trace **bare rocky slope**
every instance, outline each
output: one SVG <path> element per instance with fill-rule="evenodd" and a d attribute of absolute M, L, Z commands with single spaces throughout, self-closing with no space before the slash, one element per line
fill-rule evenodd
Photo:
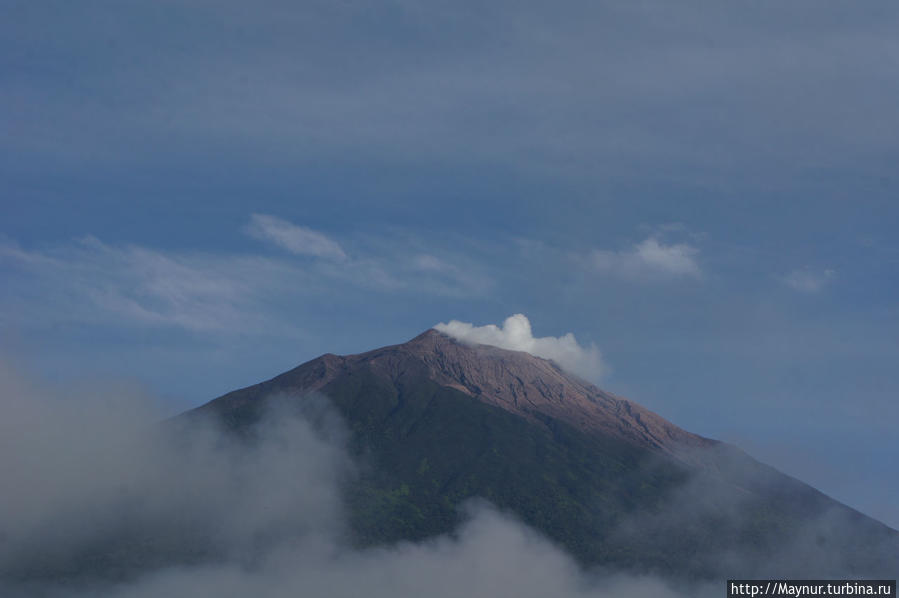
<path fill-rule="evenodd" d="M 487 345 L 464 344 L 432 328 L 406 343 L 382 348 L 356 355 L 341 356 L 326 354 L 259 387 L 260 393 L 276 386 L 280 392 L 301 393 L 320 390 L 337 378 L 364 367 L 397 384 L 412 373 L 421 374 L 439 384 L 462 392 L 486 404 L 497 407 L 536 423 L 547 417 L 564 422 L 584 432 L 604 434 L 676 456 L 689 456 L 692 449 L 713 446 L 716 442 L 685 431 L 636 403 L 604 391 L 563 370 L 553 362 L 524 352 L 511 351 Z M 241 395 L 246 401 L 245 390 L 225 397 L 235 401 Z"/>

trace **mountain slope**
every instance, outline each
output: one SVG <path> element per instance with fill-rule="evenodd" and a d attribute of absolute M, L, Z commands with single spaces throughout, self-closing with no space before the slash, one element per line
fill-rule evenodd
<path fill-rule="evenodd" d="M 272 401 L 301 402 L 313 392 L 327 396 L 350 428 L 352 449 L 368 466 L 347 491 L 355 543 L 364 545 L 423 538 L 452 530 L 459 520 L 458 506 L 470 498 L 483 497 L 542 532 L 588 566 L 612 566 L 691 579 L 719 576 L 743 577 L 755 570 L 765 574 L 833 576 L 838 569 L 844 574 L 886 576 L 899 562 L 899 533 L 754 460 L 733 447 L 691 434 L 632 402 L 618 398 L 560 370 L 554 363 L 527 354 L 485 346 L 467 346 L 431 329 L 406 343 L 351 356 L 324 355 L 266 382 L 230 393 L 188 414 L 187 418 L 214 417 L 239 434 L 247 434 Z"/>
<path fill-rule="evenodd" d="M 432 329 L 404 344 L 386 347 L 358 355 L 342 356 L 327 354 L 265 383 L 221 397 L 235 405 L 272 391 L 304 393 L 321 389 L 340 377 L 362 368 L 396 384 L 414 375 L 423 377 L 440 385 L 457 390 L 486 404 L 498 407 L 536 423 L 547 417 L 564 422 L 584 432 L 604 434 L 642 446 L 650 447 L 675 455 L 687 455 L 687 448 L 713 446 L 715 442 L 685 431 L 635 403 L 615 396 L 562 371 L 555 363 L 523 352 L 510 351 L 486 345 L 466 346 Z"/>

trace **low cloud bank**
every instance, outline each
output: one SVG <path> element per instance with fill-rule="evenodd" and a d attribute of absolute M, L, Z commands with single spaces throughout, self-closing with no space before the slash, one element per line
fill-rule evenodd
<path fill-rule="evenodd" d="M 340 495 L 341 486 L 356 470 L 345 449 L 345 431 L 323 397 L 304 400 L 302 409 L 295 408 L 297 401 L 277 400 L 250 437 L 235 438 L 214 426 L 148 424 L 159 413 L 147 408 L 146 398 L 96 388 L 74 394 L 33 385 L 10 368 L 0 368 L 0 436 L 5 444 L 0 459 L 4 488 L 0 501 L 0 596 L 43 596 L 49 598 L 203 596 L 418 597 L 499 596 L 575 598 L 629 596 L 675 597 L 675 593 L 659 580 L 625 577 L 594 578 L 580 570 L 567 554 L 523 524 L 480 501 L 467 504 L 467 521 L 454 534 L 425 541 L 362 550 L 348 546 Z"/>
<path fill-rule="evenodd" d="M 514 596 L 524 598 L 720 597 L 724 582 L 677 588 L 655 577 L 584 571 L 560 548 L 520 522 L 482 501 L 467 503 L 467 521 L 452 534 L 421 541 L 359 550 L 349 543 L 340 490 L 358 469 L 344 448 L 349 437 L 324 397 L 270 397 L 271 407 L 250 435 L 237 437 L 209 424 L 151 423 L 160 414 L 149 408 L 147 398 L 123 393 L 120 388 L 62 392 L 33 385 L 10 368 L 0 367 L 0 440 L 0 474 L 5 490 L 0 496 L 0 595 L 11 598 L 39 596 L 49 598 L 203 596 L 276 598 L 281 596 L 403 598 L 433 596 L 437 598 Z M 658 515 L 669 526 L 696 511 L 695 491 L 676 498 Z M 651 539 L 659 526 L 641 518 L 619 531 Z M 736 560 L 740 572 L 754 570 Z M 710 493 L 702 486 L 699 492 L 708 502 Z M 739 518 L 740 512 L 719 515 Z"/>
<path fill-rule="evenodd" d="M 37 388 L 6 368 L 0 372 L 0 406 L 5 417 L 0 418 L 0 477 L 5 485 L 0 502 L 0 596 L 31 595 L 22 589 L 51 579 L 90 580 L 94 577 L 131 577 L 149 570 L 224 559 L 246 565 L 269 548 L 291 537 L 337 537 L 342 531 L 340 480 L 353 469 L 342 448 L 343 431 L 323 400 L 307 402 L 302 413 L 284 404 L 270 409 L 252 438 L 237 438 L 209 423 L 159 422 L 159 416 L 144 397 L 100 389 L 71 392 Z"/>
<path fill-rule="evenodd" d="M 527 352 L 535 356 L 555 361 L 562 368 L 592 381 L 598 380 L 607 370 L 599 350 L 594 344 L 585 347 L 580 345 L 571 332 L 559 337 L 534 337 L 529 319 L 524 314 L 514 314 L 506 319 L 501 327 L 491 324 L 479 326 L 455 320 L 435 325 L 434 329 L 466 343 L 491 345 L 510 350 Z"/>
<path fill-rule="evenodd" d="M 579 571 L 566 555 L 516 522 L 483 505 L 469 507 L 470 518 L 455 537 L 440 537 L 431 541 L 363 551 L 325 550 L 319 542 L 305 538 L 296 544 L 276 550 L 256 566 L 239 568 L 228 562 L 188 568 L 171 568 L 147 576 L 138 582 L 110 588 L 108 595 L 114 598 L 156 598 L 160 596 L 204 596 L 277 598 L 289 596 L 351 598 L 417 598 L 423 596 L 442 598 L 511 596 L 525 598 L 544 598 L 551 596 L 562 598 L 674 598 L 679 595 L 659 580 L 622 577 L 593 579 Z"/>

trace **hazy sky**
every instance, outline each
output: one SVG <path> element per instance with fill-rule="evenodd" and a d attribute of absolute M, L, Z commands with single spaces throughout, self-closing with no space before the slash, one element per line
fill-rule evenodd
<path fill-rule="evenodd" d="M 857 508 L 899 527 L 896 424 L 899 417 L 899 253 L 896 163 L 899 158 L 899 6 L 890 2 L 447 2 L 94 2 L 0 2 L 0 335 L 4 360 L 51 382 L 96 381 L 141 386 L 175 412 L 278 373 L 325 352 L 352 353 L 407 340 L 438 322 L 501 323 L 511 314 L 527 314 L 536 337 L 573 335 L 602 353 L 602 387 L 634 399 L 691 431 L 728 441 Z"/>

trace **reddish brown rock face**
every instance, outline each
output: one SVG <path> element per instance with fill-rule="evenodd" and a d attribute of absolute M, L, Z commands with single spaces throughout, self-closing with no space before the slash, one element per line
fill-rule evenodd
<path fill-rule="evenodd" d="M 684 459 L 692 448 L 710 446 L 716 442 L 683 430 L 634 402 L 616 396 L 564 371 L 556 363 L 523 352 L 506 350 L 491 346 L 464 344 L 432 328 L 406 343 L 348 356 L 324 355 L 295 370 L 296 379 L 291 380 L 291 386 L 300 391 L 318 390 L 340 374 L 361 367 L 367 367 L 398 383 L 410 375 L 423 375 L 439 384 L 459 390 L 485 403 L 496 406 L 536 422 L 541 415 L 559 419 L 583 431 L 607 434 Z"/>

